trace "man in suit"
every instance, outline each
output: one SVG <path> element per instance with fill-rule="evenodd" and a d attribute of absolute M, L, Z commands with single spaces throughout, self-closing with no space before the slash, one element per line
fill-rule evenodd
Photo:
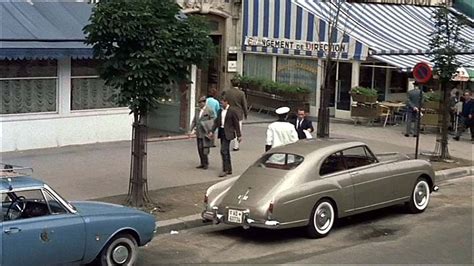
<path fill-rule="evenodd" d="M 454 138 L 457 141 L 459 141 L 462 134 L 464 130 L 468 128 L 470 129 L 471 137 L 471 141 L 474 141 L 474 101 L 472 98 L 472 94 L 469 90 L 464 93 L 464 101 L 460 115 L 461 122 L 460 123 L 461 127 Z"/>
<path fill-rule="evenodd" d="M 213 138 L 213 133 L 218 128 L 218 137 L 221 141 L 221 146 L 220 150 L 223 164 L 223 171 L 219 175 L 219 177 L 224 177 L 228 175 L 232 174 L 232 170 L 230 152 L 230 143 L 235 137 L 239 143 L 242 139 L 242 137 L 239 122 L 238 110 L 234 107 L 229 104 L 229 100 L 224 96 L 221 100 L 222 109 L 220 110 L 213 127 L 209 135 Z"/>
<path fill-rule="evenodd" d="M 197 147 L 200 160 L 200 165 L 195 168 L 202 169 L 208 169 L 209 163 L 208 156 L 210 148 L 212 144 L 209 138 L 208 134 L 210 131 L 212 129 L 215 117 L 214 112 L 211 108 L 206 105 L 206 97 L 203 96 L 199 98 L 198 104 L 200 108 L 199 112 L 196 115 L 192 123 L 191 128 L 192 131 L 195 131 L 196 135 L 197 143 Z"/>
<path fill-rule="evenodd" d="M 242 122 L 244 118 L 247 119 L 247 103 L 246 98 L 244 92 L 240 90 L 240 88 L 236 86 L 232 86 L 231 88 L 226 89 L 222 92 L 222 96 L 226 98 L 227 99 L 230 106 L 234 107 L 238 114 L 240 131 L 242 131 Z M 233 145 L 233 150 L 238 152 L 239 148 L 239 144 L 238 140 L 235 139 Z"/>
<path fill-rule="evenodd" d="M 405 137 L 409 137 L 410 133 L 411 134 L 415 137 L 419 134 L 417 126 L 417 121 L 420 117 L 420 104 L 423 98 L 422 93 L 419 87 L 417 85 L 414 89 L 407 92 L 407 115 L 406 128 Z M 415 130 L 413 130 L 412 125 L 413 121 L 415 124 Z"/>
<path fill-rule="evenodd" d="M 297 118 L 290 121 L 294 126 L 298 134 L 298 139 L 306 139 L 307 137 L 306 133 L 304 132 L 307 131 L 310 135 L 314 130 L 311 120 L 307 119 L 306 118 L 306 113 L 304 109 L 300 108 L 297 111 Z"/>

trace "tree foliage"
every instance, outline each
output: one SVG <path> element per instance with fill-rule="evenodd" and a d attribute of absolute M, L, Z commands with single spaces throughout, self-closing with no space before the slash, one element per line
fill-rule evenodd
<path fill-rule="evenodd" d="M 433 15 L 435 29 L 430 36 L 430 43 L 429 45 L 432 51 L 432 61 L 434 64 L 434 71 L 439 77 L 442 82 L 449 82 L 456 70 L 460 65 L 456 57 L 461 52 L 462 52 L 468 48 L 469 42 L 462 38 L 461 32 L 467 24 L 467 18 L 461 14 L 453 14 L 446 6 L 442 6 L 437 8 Z"/>
<path fill-rule="evenodd" d="M 93 45 L 94 57 L 102 62 L 99 72 L 107 84 L 120 90 L 116 100 L 121 104 L 129 106 L 132 112 L 145 112 L 156 103 L 156 99 L 164 94 L 165 89 L 172 83 L 186 81 L 188 77 L 188 67 L 192 64 L 199 65 L 203 62 L 207 62 L 212 56 L 213 46 L 212 41 L 209 37 L 209 30 L 205 20 L 201 17 L 195 16 L 187 17 L 180 13 L 180 8 L 174 0 L 121 0 L 105 1 L 101 0 L 94 8 L 90 20 L 90 24 L 83 28 L 86 35 L 86 43 Z"/>

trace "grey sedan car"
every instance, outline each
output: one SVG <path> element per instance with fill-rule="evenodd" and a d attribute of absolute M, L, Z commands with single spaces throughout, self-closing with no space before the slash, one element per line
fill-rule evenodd
<path fill-rule="evenodd" d="M 335 219 L 397 204 L 405 204 L 411 213 L 422 213 L 428 206 L 431 192 L 438 189 L 434 182 L 435 175 L 430 163 L 424 160 L 414 160 L 397 153 L 375 155 L 365 143 L 338 139 L 320 140 L 310 139 L 272 149 L 265 154 L 239 177 L 227 179 L 208 188 L 205 197 L 205 209 L 202 214 L 204 220 L 244 226 L 244 228 L 261 227 L 274 229 L 306 226 L 310 238 L 325 237 L 332 229 Z"/>

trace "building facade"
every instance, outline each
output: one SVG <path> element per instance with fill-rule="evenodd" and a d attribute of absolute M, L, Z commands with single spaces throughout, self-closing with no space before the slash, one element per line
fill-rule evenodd
<path fill-rule="evenodd" d="M 412 68 L 418 61 L 430 62 L 429 37 L 433 29 L 432 15 L 435 7 L 427 6 L 383 4 L 348 3 L 335 4 L 317 1 L 291 0 L 266 1 L 262 0 L 243 0 L 243 11 L 242 49 L 244 56 L 243 75 L 258 77 L 305 86 L 311 90 L 310 113 L 315 116 L 319 107 L 320 89 L 322 85 L 327 57 L 329 53 L 336 64 L 331 70 L 329 86 L 331 94 L 330 106 L 332 115 L 339 118 L 349 118 L 352 102 L 349 92 L 352 87 L 359 86 L 374 88 L 378 91 L 378 100 L 404 101 L 407 90 L 413 87 Z M 466 54 L 458 57 L 462 65 L 468 66 L 474 63 L 474 47 L 471 45 Z M 474 33 L 473 27 L 467 27 L 461 36 L 468 40 Z M 337 17 L 338 26 L 331 27 L 334 23 Z"/>

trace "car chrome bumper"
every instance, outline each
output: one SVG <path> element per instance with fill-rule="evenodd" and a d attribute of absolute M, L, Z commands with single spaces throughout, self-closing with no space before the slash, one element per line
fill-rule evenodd
<path fill-rule="evenodd" d="M 224 215 L 218 213 L 218 210 L 215 206 L 211 211 L 207 210 L 203 211 L 201 215 L 204 222 L 214 222 L 216 225 L 222 222 L 227 224 L 244 226 L 244 228 L 253 227 L 258 227 L 271 229 L 275 229 L 279 227 L 280 223 L 274 220 L 265 220 L 263 221 L 259 220 L 255 220 L 249 217 L 249 213 L 247 212 L 244 214 L 243 223 L 234 223 L 226 221 Z"/>

